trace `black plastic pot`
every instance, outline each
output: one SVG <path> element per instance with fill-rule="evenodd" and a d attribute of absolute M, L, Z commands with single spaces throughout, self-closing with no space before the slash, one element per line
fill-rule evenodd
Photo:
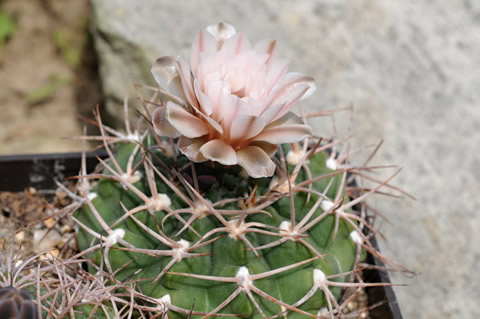
<path fill-rule="evenodd" d="M 74 152 L 72 153 L 55 153 L 27 155 L 14 155 L 0 156 L 0 191 L 9 191 L 13 192 L 22 191 L 28 187 L 33 187 L 39 190 L 53 190 L 57 188 L 56 181 L 62 181 L 67 177 L 75 176 L 79 174 L 81 163 L 81 153 Z M 106 157 L 104 152 L 86 153 L 87 170 L 91 171 L 98 162 L 95 156 Z"/>
<path fill-rule="evenodd" d="M 61 181 L 67 177 L 78 175 L 81 163 L 81 153 L 58 153 L 54 154 L 18 155 L 0 156 L 0 191 L 8 191 L 13 192 L 22 191 L 28 187 L 33 187 L 39 190 L 55 190 L 57 187 L 55 181 Z M 370 311 L 371 319 L 403 319 L 394 291 L 391 287 L 371 287 L 366 289 L 369 301 L 369 305 L 384 301 L 386 302 Z M 388 274 L 384 271 L 372 269 L 364 272 L 365 282 L 374 282 L 391 283 Z M 98 162 L 96 156 L 104 157 L 107 155 L 103 152 L 96 153 L 87 153 L 87 170 L 92 171 Z M 383 268 L 383 263 L 369 254 L 367 262 Z M 372 237 L 371 241 L 378 251 L 377 241 Z"/>
<path fill-rule="evenodd" d="M 401 313 L 399 305 L 392 287 L 386 286 L 388 287 L 369 287 L 365 289 L 369 299 L 369 305 L 379 301 L 385 300 L 386 302 L 380 306 L 375 308 L 370 311 L 371 317 L 373 319 L 389 318 L 396 319 L 402 319 L 403 317 Z M 390 283 L 391 281 L 387 272 L 382 270 L 371 270 L 364 271 L 364 280 L 367 282 L 375 282 Z M 367 263 L 372 264 L 380 268 L 385 266 L 381 261 L 369 254 L 367 258 Z M 378 243 L 374 237 L 370 239 L 373 246 L 379 251 Z"/>

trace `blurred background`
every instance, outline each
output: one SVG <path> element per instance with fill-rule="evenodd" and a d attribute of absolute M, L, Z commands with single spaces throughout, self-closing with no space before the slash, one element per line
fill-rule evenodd
<path fill-rule="evenodd" d="M 387 218 L 381 229 L 386 238 L 380 245 L 384 253 L 417 273 L 413 280 L 392 274 L 393 282 L 407 285 L 394 288 L 405 318 L 480 318 L 480 297 L 478 265 L 480 261 L 480 181 L 480 33 L 480 1 L 422 0 L 413 1 L 355 0 L 252 0 L 246 1 L 92 0 L 5 0 L 0 2 L 0 154 L 54 152 L 80 150 L 80 142 L 66 138 L 80 135 L 84 124 L 78 115 L 89 115 L 97 103 L 113 125 L 122 117 L 121 102 L 128 95 L 132 106 L 139 104 L 132 84 L 154 84 L 149 71 L 154 58 L 165 55 L 180 55 L 187 57 L 192 40 L 199 29 L 220 21 L 231 23 L 255 42 L 264 38 L 278 39 L 281 56 L 290 60 L 290 70 L 314 76 L 318 89 L 314 95 L 301 104 L 305 111 L 318 111 L 353 106 L 353 116 L 347 112 L 335 115 L 337 137 L 353 134 L 354 147 L 385 141 L 374 162 L 378 164 L 395 164 L 404 168 L 394 183 L 414 196 L 417 200 L 380 198 L 371 202 Z M 332 137 L 332 119 L 325 118 L 313 123 L 317 134 Z M 353 161 L 361 162 L 368 154 L 355 154 Z"/>

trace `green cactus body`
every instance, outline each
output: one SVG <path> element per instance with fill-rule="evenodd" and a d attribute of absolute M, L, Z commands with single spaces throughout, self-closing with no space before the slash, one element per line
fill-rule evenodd
<path fill-rule="evenodd" d="M 309 228 L 295 238 L 287 232 L 292 220 L 290 192 L 271 191 L 271 178 L 257 179 L 244 178 L 239 167 L 213 168 L 207 164 L 195 164 L 197 176 L 210 176 L 199 180 L 201 196 L 210 203 L 225 203 L 203 211 L 197 215 L 192 214 L 202 210 L 201 204 L 195 210 L 157 175 L 155 181 L 157 192 L 166 195 L 170 201 L 168 209 L 152 210 L 144 209 L 116 223 L 126 212 L 145 203 L 137 194 L 114 179 L 102 178 L 92 190 L 97 196 L 91 202 L 107 224 L 125 231 L 123 240 L 136 248 L 149 251 L 136 252 L 118 242 L 108 249 L 108 259 L 118 281 L 135 280 L 136 289 L 144 295 L 166 302 L 169 318 L 187 318 L 191 309 L 191 318 L 201 318 L 208 314 L 235 314 L 243 318 L 260 318 L 284 313 L 289 318 L 307 318 L 318 314 L 319 309 L 329 306 L 323 289 L 315 287 L 315 278 L 348 272 L 353 269 L 357 253 L 357 245 L 349 238 L 354 226 L 342 218 L 336 220 L 335 214 L 329 213 L 319 220 L 314 220 L 324 213 L 319 195 L 329 186 L 326 196 L 333 200 L 340 191 L 342 197 L 345 190 L 339 189 L 343 173 L 314 182 L 311 186 L 312 191 L 295 191 L 292 196 L 295 222 Z M 202 202 L 192 195 L 194 187 L 181 182 L 181 174 L 187 182 L 192 169 L 186 169 L 175 177 L 172 167 L 182 167 L 189 161 L 182 157 L 177 162 L 159 153 L 155 153 L 166 165 L 155 165 L 158 170 L 194 203 Z M 82 223 L 99 234 L 108 235 L 89 207 L 86 205 L 74 215 Z M 313 178 L 334 172 L 325 166 L 326 154 L 319 151 L 306 162 Z M 124 170 L 135 144 L 122 144 L 116 148 L 116 160 Z M 83 251 L 100 242 L 81 227 L 78 236 L 78 246 Z M 141 170 L 142 178 L 133 185 L 148 197 L 152 196 L 146 177 L 149 173 Z M 309 178 L 306 170 L 301 168 L 293 183 L 297 185 Z M 87 255 L 100 263 L 104 255 L 104 248 Z M 327 288 L 337 300 L 341 296 L 341 287 Z M 331 281 L 345 281 L 347 276 L 331 279 Z M 154 234 L 166 237 L 169 242 L 159 240 Z M 141 162 L 142 156 L 137 154 L 134 163 Z M 246 199 L 255 189 L 255 199 Z M 254 209 L 267 202 L 272 202 L 259 210 Z M 314 205 L 318 206 L 311 215 L 306 217 Z M 110 170 L 104 169 L 104 175 L 112 175 Z M 290 165 L 289 170 L 292 175 L 294 167 Z M 338 228 L 334 240 L 336 221 Z M 189 251 L 194 245 L 199 247 Z"/>

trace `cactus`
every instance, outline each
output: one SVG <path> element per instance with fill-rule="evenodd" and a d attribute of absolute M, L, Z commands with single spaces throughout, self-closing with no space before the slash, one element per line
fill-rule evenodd
<path fill-rule="evenodd" d="M 129 177 L 123 177 L 111 166 L 106 167 L 98 184 L 92 191 L 97 196 L 77 216 L 79 222 L 103 237 L 109 265 L 120 281 L 130 278 L 152 278 L 139 281 L 139 290 L 155 299 L 167 298 L 175 308 L 184 308 L 178 313 L 187 313 L 191 307 L 198 313 L 235 313 L 250 317 L 256 312 L 270 316 L 281 312 L 282 307 L 294 309 L 300 313 L 312 313 L 328 304 L 321 289 L 310 297 L 305 299 L 314 284 L 315 276 L 327 276 L 352 271 L 358 249 L 349 234 L 358 226 L 354 218 L 335 221 L 331 199 L 345 196 L 340 175 L 332 176 L 325 166 L 325 153 L 319 152 L 310 158 L 308 167 L 313 176 L 328 176 L 312 184 L 309 192 L 306 171 L 300 170 L 294 183 L 301 188 L 306 180 L 305 190 L 285 194 L 272 187 L 272 179 L 254 180 L 242 177 L 238 168 L 211 168 L 197 164 L 192 174 L 192 167 L 183 170 L 174 170 L 174 161 L 155 151 L 144 159 L 132 152 L 137 148 L 133 143 L 118 146 L 115 159 L 122 172 L 126 172 L 129 159 L 134 158 L 131 166 L 144 166 Z M 79 249 L 85 250 L 102 241 L 82 229 L 78 236 Z M 255 277 L 251 292 L 247 286 L 248 276 Z M 178 158 L 178 167 L 188 165 L 186 158 Z M 149 158 L 158 158 L 163 165 L 153 165 Z M 244 293 L 227 304 L 223 303 L 240 292 Z M 101 250 L 97 250 L 94 259 L 101 261 Z M 333 289 L 332 293 L 336 300 L 340 291 Z M 341 276 L 337 280 L 344 281 L 347 276 Z M 304 299 L 297 307 L 291 306 Z M 289 174 L 296 168 L 291 166 Z M 277 188 L 286 187 L 280 184 Z"/>
<path fill-rule="evenodd" d="M 228 167 L 211 163 L 193 163 L 183 155 L 175 153 L 175 145 L 151 135 L 147 129 L 143 134 L 136 133 L 116 138 L 115 156 L 106 134 L 102 137 L 110 156 L 101 173 L 90 175 L 98 182 L 84 194 L 86 205 L 74 215 L 80 227 L 77 240 L 79 248 L 115 277 L 116 282 L 131 282 L 137 294 L 154 304 L 171 318 L 183 318 L 191 314 L 194 318 L 218 315 L 239 315 L 246 318 L 259 318 L 285 314 L 290 318 L 313 318 L 326 308 L 333 315 L 343 288 L 350 286 L 355 268 L 364 257 L 365 248 L 373 252 L 361 230 L 368 223 L 352 208 L 389 181 L 384 182 L 360 195 L 349 190 L 348 181 L 355 170 L 347 167 L 332 169 L 331 151 L 337 142 L 322 145 L 306 142 L 302 151 L 298 145 L 284 146 L 277 157 L 278 166 L 276 176 L 259 179 L 249 178 L 238 166 Z M 132 143 L 132 136 L 137 136 L 137 143 Z M 92 272 L 96 272 L 99 267 L 91 267 Z"/>
<path fill-rule="evenodd" d="M 390 269 L 405 272 L 405 268 L 382 255 L 372 246 L 370 239 L 376 232 L 373 226 L 376 216 L 367 216 L 367 196 L 384 193 L 385 188 L 406 194 L 388 183 L 399 171 L 383 181 L 370 176 L 371 171 L 385 166 L 368 166 L 379 145 L 375 147 L 362 166 L 351 165 L 350 155 L 358 150 L 351 150 L 347 139 L 330 138 L 327 142 L 315 136 L 304 120 L 314 116 L 334 116 L 335 111 L 318 112 L 300 117 L 291 112 L 292 105 L 316 89 L 311 78 L 295 73 L 286 73 L 286 62 L 278 58 L 276 41 L 259 42 L 255 47 L 230 25 L 220 23 L 199 33 L 193 43 L 190 65 L 179 57 L 163 57 L 154 61 L 152 73 L 160 86 L 139 88 L 139 99 L 144 109 L 133 131 L 128 116 L 128 106 L 125 102 L 125 134 L 104 125 L 97 107 L 95 124 L 99 127 L 100 135 L 80 137 L 102 142 L 107 154 L 95 172 L 87 174 L 84 154 L 75 192 L 58 183 L 74 201 L 49 217 L 73 219 L 78 224 L 77 239 L 79 253 L 58 258 L 45 252 L 34 256 L 23 256 L 15 252 L 13 238 L 8 250 L 4 243 L 0 249 L 0 318 L 186 318 L 230 317 L 253 318 L 328 318 L 343 317 L 349 303 L 362 287 L 388 285 L 383 283 L 365 283 L 361 276 L 367 252 L 380 260 Z M 363 318 L 368 306 L 355 312 Z"/>
<path fill-rule="evenodd" d="M 349 149 L 345 141 L 335 140 L 323 144 L 321 138 L 311 136 L 311 129 L 288 108 L 314 87 L 310 78 L 283 74 L 286 82 L 275 88 L 263 113 L 255 115 L 241 113 L 245 109 L 236 109 L 236 116 L 206 100 L 208 78 L 200 69 L 208 46 L 217 43 L 212 52 L 232 41 L 243 47 L 250 48 L 230 25 L 220 24 L 201 32 L 192 45 L 192 83 L 186 75 L 185 62 L 176 58 L 166 57 L 156 60 L 152 71 L 160 87 L 146 89 L 154 91 L 150 100 L 140 96 L 145 111 L 133 133 L 126 118 L 126 135 L 103 125 L 98 110 L 95 116 L 102 136 L 95 138 L 102 141 L 109 157 L 105 160 L 100 159 L 103 169 L 92 174 L 82 176 L 83 183 L 94 181 L 92 186 L 80 188 L 84 206 L 73 215 L 79 226 L 77 241 L 81 254 L 96 262 L 88 267 L 93 274 L 102 271 L 110 275 L 113 283 L 122 287 L 125 300 L 135 301 L 135 311 L 142 313 L 148 308 L 157 314 L 175 318 L 225 316 L 239 316 L 243 318 L 264 318 L 268 317 L 303 318 L 340 315 L 346 297 L 342 288 L 375 285 L 354 281 L 367 251 L 400 270 L 399 265 L 389 261 L 374 250 L 363 230 L 372 227 L 365 218 L 365 198 L 387 186 L 393 176 L 383 182 L 368 178 L 377 185 L 370 188 L 352 187 L 352 179 L 356 176 L 365 177 L 370 168 L 349 166 Z M 275 58 L 273 42 L 268 46 L 257 46 Z M 238 102 L 245 90 L 227 97 Z M 341 145 L 345 146 L 342 152 L 336 151 Z"/>

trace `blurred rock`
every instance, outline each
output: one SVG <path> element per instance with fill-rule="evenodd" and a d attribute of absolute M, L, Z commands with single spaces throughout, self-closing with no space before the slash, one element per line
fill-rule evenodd
<path fill-rule="evenodd" d="M 126 0 L 93 0 L 95 19 L 94 29 L 108 109 L 112 116 L 121 118 L 121 109 L 118 105 L 125 95 L 135 98 L 132 83 L 154 84 L 148 69 L 157 56 L 180 54 L 187 58 L 191 42 L 199 29 L 219 21 L 229 22 L 248 35 L 252 42 L 268 37 L 274 37 L 280 42 L 280 55 L 291 60 L 290 69 L 314 76 L 319 90 L 302 105 L 308 111 L 343 107 L 353 105 L 355 109 L 352 130 L 356 137 L 356 145 L 374 143 L 383 138 L 385 142 L 375 163 L 391 163 L 406 167 L 395 183 L 416 197 L 418 201 L 383 199 L 371 201 L 392 223 L 382 228 L 388 240 L 381 245 L 384 253 L 417 272 L 418 276 L 411 280 L 393 276 L 396 281 L 410 286 L 395 289 L 405 318 L 476 318 L 480 312 L 479 303 L 480 291 L 472 282 L 479 273 L 473 269 L 480 259 L 479 247 L 471 244 L 480 242 L 480 221 L 478 209 L 480 205 L 480 158 L 477 149 L 480 144 L 480 2 L 471 0 L 457 1 L 446 0 L 428 1 L 334 0 L 282 1 L 264 0 L 229 2 L 217 0 L 191 1 L 146 0 L 137 2 Z M 338 135 L 346 136 L 350 121 L 348 115 L 336 116 Z M 315 125 L 318 134 L 331 136 L 331 119 L 323 118 Z"/>
<path fill-rule="evenodd" d="M 65 240 L 55 229 L 47 230 L 49 229 L 38 229 L 34 231 L 33 238 L 33 243 L 35 243 L 33 249 L 35 253 L 39 253 L 50 252 L 56 247 L 60 247 L 64 244 Z"/>

